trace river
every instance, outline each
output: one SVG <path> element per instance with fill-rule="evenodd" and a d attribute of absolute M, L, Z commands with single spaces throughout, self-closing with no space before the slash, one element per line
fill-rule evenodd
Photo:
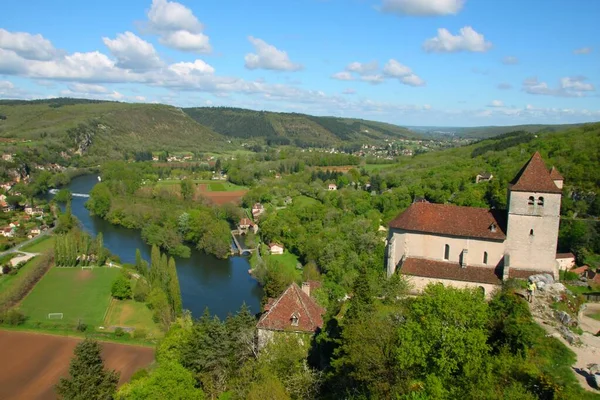
<path fill-rule="evenodd" d="M 194 318 L 200 317 L 207 306 L 211 313 L 223 318 L 229 313 L 235 313 L 244 302 L 250 307 L 252 313 L 260 312 L 260 300 L 262 296 L 262 289 L 258 284 L 248 273 L 250 266 L 247 258 L 236 256 L 223 260 L 193 249 L 190 258 L 176 258 L 177 271 L 181 289 L 183 308 L 191 311 Z M 111 253 L 118 255 L 123 263 L 135 263 L 135 252 L 138 247 L 144 259 L 149 260 L 151 247 L 143 242 L 140 231 L 113 225 L 100 218 L 91 216 L 84 205 L 88 198 L 73 197 L 72 204 L 72 212 L 80 221 L 84 230 L 95 236 L 99 232 L 103 233 L 105 247 L 109 249 Z M 97 175 L 85 175 L 73 179 L 67 187 L 72 193 L 88 193 L 97 182 Z"/>

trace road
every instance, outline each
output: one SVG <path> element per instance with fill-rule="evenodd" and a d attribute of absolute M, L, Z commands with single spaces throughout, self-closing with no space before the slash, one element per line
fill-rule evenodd
<path fill-rule="evenodd" d="M 5 251 L 0 253 L 0 257 L 12 253 L 17 252 L 23 247 L 28 245 L 36 240 L 53 232 L 54 228 L 55 227 L 52 227 L 45 231 L 44 231 L 39 235 L 31 239 L 29 239 Z"/>

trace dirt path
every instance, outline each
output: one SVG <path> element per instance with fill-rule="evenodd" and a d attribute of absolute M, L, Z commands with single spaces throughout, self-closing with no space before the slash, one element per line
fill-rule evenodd
<path fill-rule="evenodd" d="M 82 339 L 24 332 L 0 331 L 0 399 L 55 399 L 54 385 L 59 381 L 60 377 L 68 377 L 68 367 L 73 354 L 74 347 Z M 126 383 L 137 369 L 150 365 L 154 359 L 154 349 L 146 347 L 109 343 L 102 343 L 103 350 L 102 354 L 107 368 L 118 370 L 121 374 L 119 384 Z"/>

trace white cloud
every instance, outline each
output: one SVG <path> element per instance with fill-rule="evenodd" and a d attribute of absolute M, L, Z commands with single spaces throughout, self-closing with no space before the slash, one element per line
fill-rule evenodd
<path fill-rule="evenodd" d="M 471 26 L 462 27 L 458 35 L 452 35 L 447 29 L 443 28 L 438 29 L 438 34 L 436 37 L 428 39 L 423 43 L 423 49 L 428 52 L 458 52 L 462 51 L 477 52 L 487 52 L 492 46 L 492 42 L 486 41 L 483 35 L 477 32 Z"/>
<path fill-rule="evenodd" d="M 464 5 L 465 0 L 383 0 L 381 7 L 382 12 L 399 14 L 400 15 L 425 16 L 454 15 L 458 13 Z"/>
<path fill-rule="evenodd" d="M 508 83 L 502 82 L 504 83 L 499 83 L 497 86 L 498 89 L 503 90 L 508 90 L 512 88 L 512 85 Z"/>
<path fill-rule="evenodd" d="M 356 94 L 356 90 L 351 88 L 346 88 L 348 89 L 345 89 L 342 93 L 346 95 Z"/>
<path fill-rule="evenodd" d="M 576 91 L 580 92 L 585 91 L 593 91 L 595 90 L 594 86 L 590 83 L 583 82 L 587 79 L 584 77 L 565 77 L 561 79 L 561 88 L 568 90 Z"/>
<path fill-rule="evenodd" d="M 303 69 L 302 65 L 292 62 L 286 52 L 278 49 L 274 46 L 267 43 L 261 39 L 250 36 L 248 38 L 252 45 L 254 46 L 256 53 L 248 53 L 245 57 L 245 67 L 252 70 L 257 69 L 263 69 L 283 71 L 297 71 Z"/>
<path fill-rule="evenodd" d="M 162 63 L 153 45 L 143 40 L 131 32 L 119 33 L 113 41 L 105 36 L 102 40 L 112 54 L 117 60 L 117 66 L 122 68 L 136 70 L 147 70 L 160 67 Z"/>
<path fill-rule="evenodd" d="M 135 100 L 139 102 L 144 102 L 146 101 L 146 97 L 142 96 L 135 96 L 134 99 Z"/>
<path fill-rule="evenodd" d="M 383 75 L 377 74 L 374 74 L 370 75 L 362 75 L 359 79 L 363 81 L 372 84 L 379 84 L 384 82 L 385 78 Z"/>
<path fill-rule="evenodd" d="M 579 48 L 574 50 L 573 52 L 574 54 L 583 55 L 589 54 L 594 50 L 590 47 L 582 47 L 584 48 Z"/>
<path fill-rule="evenodd" d="M 544 95 L 562 97 L 582 97 L 586 96 L 586 92 L 590 92 L 595 91 L 595 87 L 591 83 L 587 83 L 585 77 L 567 77 L 561 78 L 559 87 L 552 88 L 545 82 L 541 82 L 535 77 L 529 78 L 524 81 L 522 89 L 529 94 Z"/>
<path fill-rule="evenodd" d="M 107 88 L 101 85 L 91 84 L 78 83 L 74 83 L 68 86 L 69 90 L 75 93 L 85 93 L 102 94 L 110 92 Z"/>
<path fill-rule="evenodd" d="M 202 32 L 204 27 L 190 9 L 179 3 L 165 0 L 153 0 L 151 8 L 148 12 L 148 18 L 147 29 L 151 32 L 155 33 L 159 35 L 159 42 L 164 45 L 181 51 L 199 53 L 210 53 L 212 48 L 209 42 L 209 37 Z"/>
<path fill-rule="evenodd" d="M 60 52 L 54 48 L 51 42 L 39 34 L 34 35 L 24 32 L 10 32 L 4 29 L 0 28 L 0 49 L 8 50 L 12 51 L 21 57 L 28 60 L 51 60 L 60 54 Z"/>
<path fill-rule="evenodd" d="M 379 68 L 377 61 L 372 61 L 368 63 L 353 62 L 348 65 L 345 69 L 346 71 L 356 73 L 360 75 L 367 75 L 375 71 Z"/>
<path fill-rule="evenodd" d="M 203 30 L 203 26 L 190 9 L 179 3 L 165 0 L 153 0 L 152 5 L 147 15 L 149 21 L 148 23 L 150 28 L 158 32 L 183 30 L 191 32 L 199 32 Z"/>
<path fill-rule="evenodd" d="M 14 89 L 14 85 L 12 82 L 4 80 L 5 81 L 0 81 L 0 92 L 3 92 L 7 90 Z"/>
<path fill-rule="evenodd" d="M 503 107 L 505 106 L 503 102 L 504 101 L 498 100 L 492 100 L 488 106 L 489 107 Z"/>
<path fill-rule="evenodd" d="M 174 72 L 178 75 L 183 76 L 192 74 L 209 75 L 214 73 L 215 69 L 211 66 L 205 62 L 201 60 L 196 60 L 192 63 L 188 62 L 182 62 L 170 65 L 168 69 Z"/>
<path fill-rule="evenodd" d="M 383 73 L 388 77 L 397 78 L 402 83 L 412 86 L 423 86 L 426 84 L 424 80 L 412 72 L 411 68 L 408 67 L 393 59 L 390 59 L 385 65 L 383 69 Z"/>
<path fill-rule="evenodd" d="M 355 79 L 351 73 L 346 71 L 342 71 L 334 74 L 330 77 L 333 79 L 345 81 L 351 81 Z"/>
<path fill-rule="evenodd" d="M 515 65 L 519 63 L 519 59 L 517 57 L 513 56 L 507 56 L 502 59 L 502 63 L 506 65 Z"/>
<path fill-rule="evenodd" d="M 182 51 L 200 53 L 210 53 L 212 49 L 211 45 L 209 43 L 209 37 L 202 33 L 193 33 L 181 30 L 178 31 L 167 33 L 159 38 L 159 42 L 164 45 Z"/>
<path fill-rule="evenodd" d="M 395 77 L 397 78 L 406 76 L 412 74 L 412 70 L 408 67 L 393 59 L 391 59 L 384 65 L 383 72 L 388 76 Z"/>

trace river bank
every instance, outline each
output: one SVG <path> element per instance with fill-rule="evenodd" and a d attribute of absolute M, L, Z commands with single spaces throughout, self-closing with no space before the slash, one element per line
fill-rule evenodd
<path fill-rule="evenodd" d="M 235 256 L 222 260 L 192 248 L 190 258 L 184 258 L 176 257 L 177 271 L 180 284 L 183 304 L 184 308 L 190 310 L 195 318 L 200 317 L 207 307 L 212 314 L 217 315 L 221 318 L 225 318 L 229 313 L 235 313 L 244 302 L 254 314 L 260 311 L 260 300 L 263 292 L 258 282 L 248 275 L 250 265 L 247 257 Z M 107 221 L 91 215 L 85 207 L 85 198 L 73 197 L 72 204 L 72 213 L 80 222 L 84 230 L 95 236 L 102 231 L 104 238 L 104 245 L 113 254 L 117 255 L 123 263 L 135 263 L 135 250 L 139 248 L 143 258 L 149 261 L 151 248 L 143 241 L 139 230 L 128 229 L 121 226 L 113 225 Z M 98 181 L 97 175 L 85 175 L 73 179 L 66 187 L 73 193 L 87 194 Z"/>

